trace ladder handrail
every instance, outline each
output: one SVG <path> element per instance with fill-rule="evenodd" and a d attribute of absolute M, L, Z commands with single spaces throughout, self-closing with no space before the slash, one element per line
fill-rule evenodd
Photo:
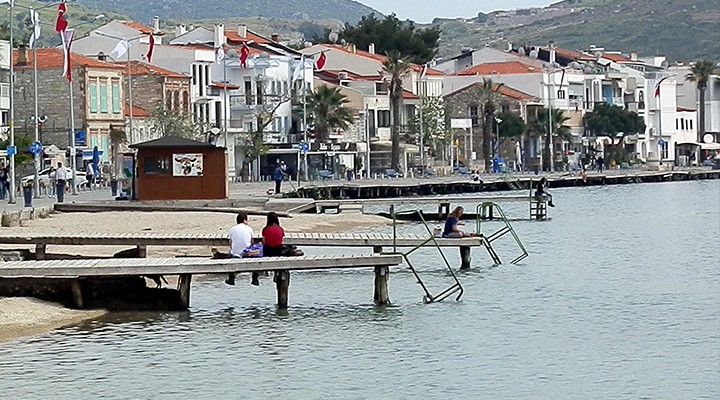
<path fill-rule="evenodd" d="M 496 209 L 500 216 L 501 220 L 505 225 L 493 233 L 485 237 L 488 251 L 495 262 L 500 260 L 492 247 L 491 243 L 509 232 L 522 252 L 520 256 L 516 257 L 510 264 L 516 264 L 523 259 L 529 256 L 527 251 L 522 242 L 510 223 L 506 215 L 502 209 L 497 203 L 491 202 L 484 202 L 479 204 L 476 209 L 477 219 L 477 234 L 482 236 L 482 211 L 488 207 Z"/>

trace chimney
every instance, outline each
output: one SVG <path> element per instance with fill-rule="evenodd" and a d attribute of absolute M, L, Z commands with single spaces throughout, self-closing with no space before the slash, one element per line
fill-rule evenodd
<path fill-rule="evenodd" d="M 153 28 L 154 32 L 159 32 L 160 30 L 160 21 L 158 16 L 154 16 L 153 19 Z"/>
<path fill-rule="evenodd" d="M 238 26 L 238 34 L 240 38 L 245 39 L 247 38 L 247 26 L 243 25 L 239 25 L 241 26 Z"/>
<path fill-rule="evenodd" d="M 375 45 L 374 43 L 370 43 L 368 47 L 368 51 L 370 54 L 374 54 L 376 53 L 375 49 Z"/>
<path fill-rule="evenodd" d="M 278 34 L 272 34 L 271 36 L 271 40 L 274 42 L 279 43 L 280 41 L 280 35 Z"/>
<path fill-rule="evenodd" d="M 631 52 L 629 57 L 631 61 L 638 61 L 638 53 L 636 52 Z"/>
<path fill-rule="evenodd" d="M 18 66 L 24 66 L 28 65 L 28 50 L 26 46 L 24 45 L 19 45 L 18 48 L 18 58 L 16 64 Z"/>
<path fill-rule="evenodd" d="M 349 51 L 354 54 L 357 53 L 357 49 L 355 44 L 349 44 L 348 47 Z"/>
<path fill-rule="evenodd" d="M 214 24 L 213 44 L 214 48 L 218 48 L 225 44 L 226 43 L 226 39 L 224 29 L 224 25 L 222 24 L 216 24 L 215 26 Z"/>
<path fill-rule="evenodd" d="M 176 25 L 175 33 L 175 37 L 178 37 L 183 35 L 187 32 L 186 27 L 185 25 L 181 24 L 180 25 Z"/>
<path fill-rule="evenodd" d="M 555 63 L 556 63 L 556 50 L 555 46 L 554 41 L 550 41 L 549 44 L 549 62 L 551 65 Z"/>
<path fill-rule="evenodd" d="M 107 60 L 107 56 L 106 56 L 103 51 L 99 52 L 97 57 L 99 61 L 105 61 Z"/>
<path fill-rule="evenodd" d="M 512 52 L 513 50 L 513 44 L 512 42 L 508 42 L 508 46 L 507 50 L 508 52 Z"/>
<path fill-rule="evenodd" d="M 196 27 L 192 24 L 191 24 L 187 27 L 187 31 L 193 31 L 195 28 Z"/>

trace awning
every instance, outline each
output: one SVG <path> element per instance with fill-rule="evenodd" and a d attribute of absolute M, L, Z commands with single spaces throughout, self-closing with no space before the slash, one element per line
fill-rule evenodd
<path fill-rule="evenodd" d="M 702 150 L 720 150 L 720 143 L 702 143 L 704 144 L 700 144 Z"/>
<path fill-rule="evenodd" d="M 676 146 L 701 146 L 701 144 L 696 142 L 680 142 L 682 143 L 677 143 Z"/>

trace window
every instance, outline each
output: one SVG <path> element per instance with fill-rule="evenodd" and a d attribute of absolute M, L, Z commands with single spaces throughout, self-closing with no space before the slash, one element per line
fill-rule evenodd
<path fill-rule="evenodd" d="M 383 95 L 388 94 L 388 84 L 385 82 L 377 82 L 375 86 L 376 86 L 376 94 L 379 95 Z"/>
<path fill-rule="evenodd" d="M 189 95 L 188 91 L 183 91 L 183 109 L 185 113 L 189 112 L 189 106 L 190 102 Z"/>
<path fill-rule="evenodd" d="M 97 85 L 96 83 L 92 83 L 91 82 L 89 92 L 90 90 L 90 101 L 90 113 L 97 113 L 98 111 L 98 106 L 97 89 Z"/>
<path fill-rule="evenodd" d="M 378 127 L 386 128 L 391 126 L 390 117 L 390 111 L 388 110 L 377 110 Z"/>
<path fill-rule="evenodd" d="M 108 85 L 105 83 L 101 83 L 100 86 L 100 110 L 103 114 L 108 112 Z"/>
<path fill-rule="evenodd" d="M 644 93 L 643 91 L 639 91 L 639 104 L 638 108 L 640 109 L 644 109 L 645 107 Z"/>
<path fill-rule="evenodd" d="M 669 150 L 670 144 L 667 140 L 662 147 L 661 145 L 661 155 L 662 159 L 668 159 L 669 157 Z"/>
<path fill-rule="evenodd" d="M 192 68 L 192 83 L 193 85 L 197 85 L 198 79 L 198 70 L 197 65 L 193 65 Z"/>
<path fill-rule="evenodd" d="M 472 106 L 470 107 L 469 108 L 469 115 L 472 122 L 472 126 L 475 127 L 479 127 L 480 123 L 479 116 L 479 107 L 477 106 Z"/>
<path fill-rule="evenodd" d="M 685 130 L 685 120 L 683 119 L 681 119 L 681 129 L 684 130 Z"/>
<path fill-rule="evenodd" d="M 120 86 L 118 81 L 113 81 L 112 86 L 112 105 L 113 113 L 121 113 L 120 98 Z"/>
<path fill-rule="evenodd" d="M 181 107 L 180 106 L 180 92 L 178 91 L 174 91 L 174 97 L 173 101 L 174 111 L 180 111 Z"/>
<path fill-rule="evenodd" d="M 557 93 L 557 99 L 565 99 L 566 95 L 566 94 L 565 90 L 558 90 Z"/>
<path fill-rule="evenodd" d="M 677 130 L 681 129 L 679 127 L 679 119 L 676 119 L 676 130 Z"/>
<path fill-rule="evenodd" d="M 165 102 L 166 100 L 166 108 L 165 106 L 166 111 L 171 111 L 173 107 L 172 100 L 173 100 L 172 93 L 172 92 L 168 90 L 166 93 L 165 98 L 166 96 Z"/>
<path fill-rule="evenodd" d="M 146 174 L 150 174 L 165 175 L 169 173 L 169 167 L 170 163 L 168 157 L 145 157 L 143 164 L 143 172 Z"/>
<path fill-rule="evenodd" d="M 692 130 L 693 128 L 693 120 L 688 120 L 689 125 L 689 129 Z"/>

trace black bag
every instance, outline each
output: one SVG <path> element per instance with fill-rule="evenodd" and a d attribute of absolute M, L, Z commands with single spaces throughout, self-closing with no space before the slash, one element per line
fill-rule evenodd
<path fill-rule="evenodd" d="M 281 256 L 286 257 L 293 257 L 304 256 L 304 252 L 293 245 L 282 245 Z"/>

